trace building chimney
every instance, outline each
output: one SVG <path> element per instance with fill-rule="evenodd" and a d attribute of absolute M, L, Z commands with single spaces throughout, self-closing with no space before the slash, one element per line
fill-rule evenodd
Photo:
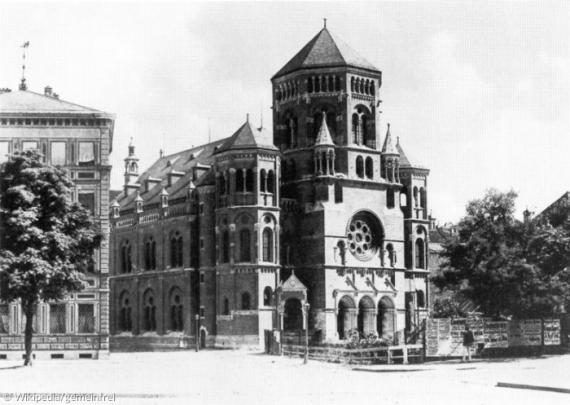
<path fill-rule="evenodd" d="M 53 91 L 52 87 L 48 86 L 47 85 L 44 89 L 44 95 L 47 96 L 51 97 L 53 96 L 52 89 Z"/>

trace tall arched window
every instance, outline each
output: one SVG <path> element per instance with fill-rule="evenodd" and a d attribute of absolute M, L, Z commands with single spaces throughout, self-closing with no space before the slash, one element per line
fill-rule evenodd
<path fill-rule="evenodd" d="M 415 267 L 419 269 L 425 269 L 425 244 L 423 240 L 424 239 L 418 238 L 415 243 L 416 247 L 415 258 Z"/>
<path fill-rule="evenodd" d="M 132 314 L 130 298 L 130 294 L 125 290 L 120 296 L 120 309 L 119 318 L 118 329 L 123 332 L 127 332 L 132 330 Z"/>
<path fill-rule="evenodd" d="M 371 157 L 367 157 L 365 161 L 365 169 L 366 177 L 370 179 L 373 179 L 373 161 Z"/>
<path fill-rule="evenodd" d="M 263 297 L 263 305 L 265 306 L 269 306 L 273 305 L 273 291 L 271 287 L 268 286 L 264 288 Z"/>
<path fill-rule="evenodd" d="M 355 144 L 359 144 L 359 118 L 358 116 L 355 112 L 352 116 L 352 127 L 353 141 Z"/>
<path fill-rule="evenodd" d="M 225 230 L 222 235 L 222 253 L 221 262 L 224 263 L 228 263 L 229 261 L 230 253 L 229 232 Z"/>
<path fill-rule="evenodd" d="M 314 90 L 313 77 L 309 77 L 308 82 L 308 90 L 307 88 L 308 93 L 312 93 Z"/>
<path fill-rule="evenodd" d="M 250 310 L 251 308 L 251 303 L 250 294 L 247 292 L 243 292 L 241 295 L 241 309 L 244 310 Z"/>
<path fill-rule="evenodd" d="M 251 235 L 249 229 L 242 229 L 240 232 L 240 259 L 239 257 L 240 262 L 251 262 Z"/>
<path fill-rule="evenodd" d="M 341 90 L 341 86 L 340 77 L 336 76 L 335 79 L 335 89 L 337 92 Z"/>
<path fill-rule="evenodd" d="M 145 269 L 150 270 L 155 270 L 157 266 L 156 255 L 156 243 L 153 237 L 151 236 L 146 239 L 145 246 Z"/>
<path fill-rule="evenodd" d="M 356 158 L 356 173 L 358 177 L 363 178 L 364 176 L 364 161 L 361 155 Z"/>
<path fill-rule="evenodd" d="M 132 270 L 131 247 L 130 242 L 126 240 L 122 242 L 120 253 L 121 251 L 121 272 L 124 273 L 130 273 Z"/>
<path fill-rule="evenodd" d="M 427 198 L 425 189 L 422 186 L 420 189 L 420 206 L 423 210 L 422 215 L 423 213 L 423 219 L 426 219 L 427 215 Z"/>
<path fill-rule="evenodd" d="M 262 248 L 263 252 L 262 257 L 264 262 L 273 262 L 273 232 L 270 228 L 265 228 L 262 235 Z"/>
<path fill-rule="evenodd" d="M 172 331 L 183 331 L 184 327 L 183 313 L 184 313 L 183 309 L 182 296 L 181 290 L 179 288 L 175 288 L 171 291 L 170 298 L 170 325 L 169 329 Z"/>
<path fill-rule="evenodd" d="M 270 193 L 274 193 L 275 191 L 275 174 L 273 170 L 269 170 L 268 174 L 267 175 L 267 192 Z"/>
<path fill-rule="evenodd" d="M 267 174 L 265 169 L 262 169 L 260 172 L 260 191 L 262 192 L 266 192 L 267 188 Z"/>
<path fill-rule="evenodd" d="M 245 191 L 244 185 L 245 187 L 244 180 L 244 170 L 240 169 L 238 169 L 235 174 L 236 176 L 236 192 L 241 192 Z"/>
<path fill-rule="evenodd" d="M 223 302 L 223 315 L 230 315 L 230 312 L 229 301 L 227 297 L 224 297 Z"/>
<path fill-rule="evenodd" d="M 288 165 L 287 161 L 282 161 L 281 166 L 281 183 L 288 181 L 288 176 L 289 174 L 288 169 Z"/>
<path fill-rule="evenodd" d="M 154 299 L 154 294 L 152 290 L 147 290 L 143 297 L 143 331 L 156 331 L 156 307 Z"/>
<path fill-rule="evenodd" d="M 355 78 L 353 77 L 351 77 L 351 92 L 354 92 L 355 90 Z"/>
<path fill-rule="evenodd" d="M 179 267 L 183 266 L 183 239 L 180 233 L 176 232 L 171 236 L 170 241 L 170 258 L 172 267 Z"/>
<path fill-rule="evenodd" d="M 413 188 L 413 193 L 414 203 L 415 207 L 418 207 L 419 203 L 418 188 L 416 187 Z"/>
<path fill-rule="evenodd" d="M 246 191 L 248 192 L 252 192 L 254 188 L 254 177 L 253 170 L 251 169 L 247 169 L 246 174 Z"/>

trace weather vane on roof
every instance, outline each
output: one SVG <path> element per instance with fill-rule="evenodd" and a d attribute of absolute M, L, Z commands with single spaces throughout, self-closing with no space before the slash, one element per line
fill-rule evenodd
<path fill-rule="evenodd" d="M 26 49 L 29 47 L 30 43 L 28 40 L 21 45 L 22 50 L 23 48 L 22 58 L 23 62 L 22 67 L 22 77 L 19 89 L 24 91 L 28 89 L 27 88 L 25 76 L 25 71 Z"/>

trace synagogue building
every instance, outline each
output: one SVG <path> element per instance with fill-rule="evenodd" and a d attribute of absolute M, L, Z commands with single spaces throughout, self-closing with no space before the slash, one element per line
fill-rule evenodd
<path fill-rule="evenodd" d="M 263 346 L 265 330 L 283 331 L 284 338 L 298 336 L 307 326 L 313 342 L 341 342 L 357 329 L 363 336 L 374 334 L 392 343 L 410 341 L 427 315 L 429 262 L 428 169 L 406 156 L 396 125 L 381 134 L 379 128 L 382 72 L 325 27 L 271 78 L 273 101 L 273 128 L 258 128 L 247 119 L 230 137 L 162 157 L 142 171 L 132 143 L 124 160 L 124 182 L 122 192 L 111 204 L 111 275 L 110 279 L 111 333 L 115 347 L 154 346 L 190 346 L 198 336 L 203 345 L 230 346 L 246 345 Z"/>

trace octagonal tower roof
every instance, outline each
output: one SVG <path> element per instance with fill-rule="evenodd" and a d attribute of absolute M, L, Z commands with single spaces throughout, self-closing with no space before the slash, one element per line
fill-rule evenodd
<path fill-rule="evenodd" d="M 325 67 L 353 67 L 365 69 L 371 71 L 380 72 L 377 68 L 360 55 L 342 40 L 332 33 L 325 27 L 302 48 L 290 61 L 273 76 L 273 79 L 298 70 Z"/>

